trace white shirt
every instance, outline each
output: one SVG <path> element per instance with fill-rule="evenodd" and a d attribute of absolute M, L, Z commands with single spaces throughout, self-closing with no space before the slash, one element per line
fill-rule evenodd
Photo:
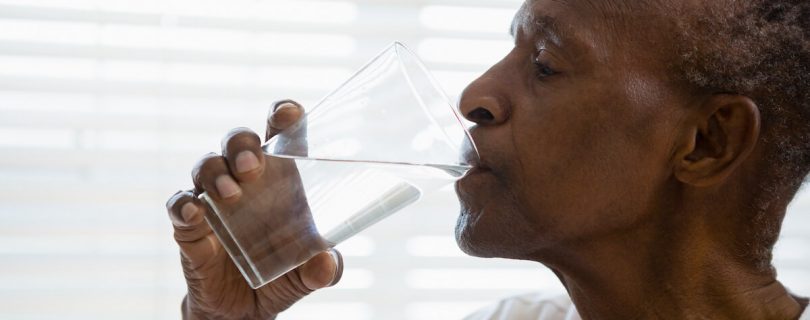
<path fill-rule="evenodd" d="M 464 320 L 581 320 L 572 302 L 568 296 L 564 295 L 547 295 L 536 293 L 513 297 L 503 300 L 494 305 L 485 308 L 478 311 L 471 315 L 467 316 Z M 810 307 L 800 316 L 799 320 L 810 320 Z"/>

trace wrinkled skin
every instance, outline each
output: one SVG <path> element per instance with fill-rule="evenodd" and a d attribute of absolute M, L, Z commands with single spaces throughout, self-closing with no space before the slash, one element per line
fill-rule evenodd
<path fill-rule="evenodd" d="M 563 282 L 583 319 L 797 319 L 808 300 L 791 295 L 776 279 L 774 271 L 757 268 L 737 254 L 751 225 L 744 217 L 751 179 L 760 171 L 764 157 L 758 144 L 760 120 L 757 104 L 746 96 L 720 92 L 696 92 L 667 76 L 673 37 L 663 21 L 671 12 L 634 11 L 633 1 L 530 0 L 519 11 L 512 26 L 516 47 L 465 90 L 460 101 L 460 113 L 477 124 L 471 132 L 481 157 L 476 167 L 456 185 L 462 208 L 455 233 L 461 249 L 472 255 L 537 261 L 552 269 Z M 187 315 L 229 319 L 273 316 L 314 289 L 329 285 L 334 279 L 335 262 L 323 254 L 260 291 L 250 291 L 198 214 L 187 223 L 181 222 L 183 201 L 198 204 L 188 193 L 169 201 L 188 284 Z M 216 190 L 215 177 L 228 173 L 226 162 L 235 160 L 226 155 L 217 166 L 200 166 L 198 190 Z M 258 148 L 249 143 L 233 148 L 233 154 Z M 226 139 L 228 146 L 234 138 L 251 136 L 245 132 Z M 786 204 L 769 209 L 776 215 Z M 688 6 L 689 1 L 665 1 Z"/>
<path fill-rule="evenodd" d="M 462 114 L 477 125 L 470 131 L 481 157 L 478 167 L 456 185 L 462 208 L 456 228 L 457 243 L 466 253 L 477 256 L 533 260 L 548 266 L 558 275 L 584 319 L 796 319 L 808 300 L 793 296 L 776 280 L 773 270 L 761 270 L 736 254 L 751 224 L 739 213 L 754 210 L 745 205 L 752 182 L 745 177 L 757 176 L 763 157 L 758 145 L 760 119 L 757 104 L 746 96 L 720 92 L 699 92 L 668 76 L 667 65 L 673 37 L 664 21 L 669 12 L 639 11 L 625 2 L 535 0 L 526 2 L 515 17 L 512 29 L 516 47 L 467 88 L 459 101 Z"/>
<path fill-rule="evenodd" d="M 201 159 L 193 170 L 194 190 L 176 193 L 166 204 L 175 230 L 175 238 L 181 249 L 181 261 L 189 292 L 183 302 L 183 314 L 185 319 L 271 319 L 300 299 L 317 289 L 333 285 L 339 281 L 342 271 L 342 258 L 336 250 L 325 251 L 327 247 L 314 229 L 307 204 L 302 192 L 300 178 L 292 160 L 266 156 L 260 151 L 260 137 L 246 129 L 234 129 L 223 140 L 223 155 L 210 154 Z M 244 212 L 245 208 L 272 214 L 256 215 L 251 223 L 238 225 L 237 240 L 245 244 L 262 244 L 245 249 L 261 269 L 283 266 L 299 258 L 294 255 L 313 253 L 317 254 L 304 264 L 257 290 L 250 287 L 210 228 L 204 217 L 212 213 L 196 196 L 204 191 L 226 212 Z M 268 119 L 266 140 L 297 121 L 304 112 L 298 104 L 279 103 Z M 290 253 L 269 255 L 262 251 L 267 247 L 275 248 L 275 253 Z"/>

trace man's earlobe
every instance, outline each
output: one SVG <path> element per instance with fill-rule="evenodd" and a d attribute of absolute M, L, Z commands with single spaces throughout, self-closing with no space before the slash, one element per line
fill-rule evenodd
<path fill-rule="evenodd" d="M 708 98 L 684 123 L 683 132 L 680 136 L 674 159 L 675 163 L 674 174 L 676 178 L 685 183 L 700 187 L 715 185 L 725 180 L 750 154 L 754 150 L 759 136 L 760 126 L 760 115 L 756 103 L 746 96 L 731 94 L 715 94 Z"/>

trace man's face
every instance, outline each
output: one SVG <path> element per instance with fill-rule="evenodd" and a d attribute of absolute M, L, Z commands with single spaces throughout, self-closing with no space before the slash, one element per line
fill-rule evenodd
<path fill-rule="evenodd" d="M 688 103 L 667 79 L 665 68 L 667 35 L 642 22 L 652 17 L 639 17 L 629 9 L 594 1 L 574 1 L 536 0 L 525 3 L 518 13 L 512 27 L 515 45 L 512 51 L 466 89 L 461 98 L 460 109 L 469 118 L 479 124 L 471 130 L 485 170 L 474 171 L 456 184 L 462 208 L 456 229 L 456 237 L 462 249 L 472 255 L 536 260 L 555 248 L 582 243 L 629 229 L 647 220 L 649 213 L 662 204 L 656 197 L 671 175 L 672 149 L 675 129 Z"/>

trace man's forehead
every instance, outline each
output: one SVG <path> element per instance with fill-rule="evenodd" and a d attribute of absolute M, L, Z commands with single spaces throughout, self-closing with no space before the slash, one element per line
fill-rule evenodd
<path fill-rule="evenodd" d="M 581 44 L 582 38 L 587 31 L 585 27 L 578 27 L 573 23 L 582 20 L 579 16 L 574 7 L 570 6 L 571 1 L 553 0 L 527 0 L 521 7 L 516 14 L 510 27 L 510 34 L 517 39 L 518 34 L 527 35 L 531 37 L 540 36 L 545 40 L 560 45 L 566 43 L 569 45 Z"/>
<path fill-rule="evenodd" d="M 666 2 L 661 0 L 612 0 L 608 1 L 588 0 L 526 0 L 516 14 L 510 29 L 517 43 L 531 39 L 537 45 L 553 45 L 566 56 L 582 61 L 592 61 L 596 63 L 612 63 L 617 59 L 629 61 L 638 61 L 643 60 L 652 62 L 665 60 L 671 57 L 664 57 L 671 46 L 668 23 L 679 10 L 666 11 L 664 7 L 677 6 L 681 1 Z M 637 1 L 629 5 L 627 1 Z"/>
<path fill-rule="evenodd" d="M 516 28 L 520 26 L 522 22 L 530 22 L 533 18 L 542 17 L 555 17 L 567 13 L 570 15 L 575 15 L 604 18 L 603 20 L 608 20 L 628 18 L 641 13 L 642 9 L 649 8 L 659 7 L 663 4 L 657 0 L 633 0 L 629 1 L 621 0 L 526 0 L 518 11 L 513 21 L 511 31 L 516 31 Z"/>
<path fill-rule="evenodd" d="M 529 34 L 544 33 L 554 38 L 559 41 L 559 36 L 562 30 L 557 18 L 548 11 L 538 8 L 534 8 L 537 4 L 537 0 L 527 0 L 518 11 L 515 16 L 510 27 L 510 35 L 516 37 L 520 31 Z"/>
<path fill-rule="evenodd" d="M 589 42 L 595 38 L 605 39 L 627 35 L 628 31 L 637 31 L 642 24 L 650 19 L 661 20 L 661 2 L 657 0 L 634 0 L 630 1 L 618 0 L 526 0 L 516 14 L 510 27 L 510 34 L 516 36 L 519 32 L 544 35 L 552 40 L 563 42 L 574 40 Z"/>

